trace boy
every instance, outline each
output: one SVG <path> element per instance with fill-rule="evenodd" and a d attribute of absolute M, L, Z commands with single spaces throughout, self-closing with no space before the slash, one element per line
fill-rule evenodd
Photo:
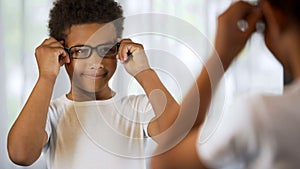
<path fill-rule="evenodd" d="M 51 37 L 47 39 L 37 48 L 35 53 L 39 71 L 39 78 L 31 94 L 9 133 L 8 140 L 8 150 L 11 160 L 17 164 L 27 166 L 35 162 L 39 157 L 42 151 L 45 152 L 48 168 L 70 169 L 79 168 L 110 168 L 135 168 L 140 169 L 145 167 L 145 153 L 144 146 L 149 140 L 146 136 L 156 136 L 166 130 L 174 121 L 179 109 L 178 105 L 163 85 L 154 71 L 150 68 L 142 45 L 133 42 L 129 39 L 120 40 L 123 28 L 122 9 L 114 0 L 91 0 L 87 1 L 77 0 L 57 0 L 50 14 L 49 28 Z M 127 72 L 133 76 L 140 84 L 148 97 L 142 96 L 132 96 L 121 98 L 109 87 L 108 83 L 115 71 L 118 58 L 124 66 Z M 67 94 L 51 102 L 51 97 L 56 78 L 60 68 L 64 65 L 71 82 L 71 89 Z M 147 125 L 143 124 L 149 120 L 143 116 L 151 114 L 151 107 L 157 117 Z M 161 104 L 161 100 L 165 101 L 165 104 Z"/>

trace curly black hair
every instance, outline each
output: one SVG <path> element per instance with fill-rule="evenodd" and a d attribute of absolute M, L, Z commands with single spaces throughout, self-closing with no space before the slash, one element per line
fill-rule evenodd
<path fill-rule="evenodd" d="M 123 29 L 123 24 L 124 20 L 123 15 L 123 11 L 121 7 L 118 3 L 113 0 L 57 0 L 53 3 L 53 7 L 50 12 L 49 23 L 48 25 L 50 36 L 58 40 L 65 40 L 68 31 L 72 25 L 86 24 L 91 23 L 108 23 L 113 21 L 114 26 L 115 26 L 118 37 L 121 37 Z"/>

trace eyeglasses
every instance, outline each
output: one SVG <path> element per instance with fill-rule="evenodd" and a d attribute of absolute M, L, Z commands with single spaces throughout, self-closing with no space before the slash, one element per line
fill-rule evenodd
<path fill-rule="evenodd" d="M 115 58 L 116 54 L 117 56 L 119 45 L 120 47 L 120 43 L 113 43 L 111 44 L 101 44 L 94 47 L 93 47 L 89 45 L 79 45 L 73 46 L 69 48 L 65 48 L 65 49 L 68 53 L 71 59 L 84 59 L 89 58 L 92 54 L 95 49 L 97 53 L 101 58 Z"/>

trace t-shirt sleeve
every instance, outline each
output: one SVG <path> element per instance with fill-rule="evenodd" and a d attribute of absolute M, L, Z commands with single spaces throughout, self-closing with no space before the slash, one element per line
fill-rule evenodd
<path fill-rule="evenodd" d="M 51 117 L 50 116 L 52 115 L 50 115 L 52 111 L 51 112 L 51 108 L 49 108 L 46 121 L 45 130 L 47 134 L 47 144 L 45 144 L 45 146 L 43 148 L 43 152 L 46 152 L 48 150 L 49 146 L 49 142 L 52 131 L 51 121 Z"/>
<path fill-rule="evenodd" d="M 148 133 L 148 126 L 150 122 L 155 116 L 155 114 L 151 105 L 150 101 L 149 101 L 147 96 L 145 95 L 140 95 L 140 104 L 142 112 L 141 110 L 140 115 L 140 121 L 142 122 L 143 126 L 144 137 L 148 138 L 149 137 L 150 137 Z"/>
<path fill-rule="evenodd" d="M 197 146 L 198 153 L 201 159 L 206 166 L 213 168 L 245 168 L 244 160 L 253 148 L 255 144 L 255 137 L 252 119 L 252 114 L 251 100 L 246 98 L 240 98 L 235 100 L 229 108 L 220 114 L 219 120 L 214 124 L 208 123 L 210 122 L 205 122 L 200 131 Z M 202 132 L 207 134 L 205 137 L 201 137 Z M 205 130 L 210 130 L 209 135 Z"/>
<path fill-rule="evenodd" d="M 48 110 L 47 118 L 46 123 L 45 130 L 47 134 L 48 138 L 48 143 L 52 132 L 51 117 L 52 117 L 54 112 L 53 113 L 53 109 L 51 105 L 50 106 Z"/>
<path fill-rule="evenodd" d="M 145 95 L 139 95 L 134 97 L 136 100 L 136 106 L 133 107 L 138 108 L 139 116 L 139 121 L 141 125 L 144 139 L 144 149 L 144 156 L 152 156 L 157 146 L 156 142 L 152 139 L 148 133 L 148 126 L 150 122 L 155 116 L 154 112 L 150 103 L 147 96 Z"/>
<path fill-rule="evenodd" d="M 49 107 L 49 109 L 46 122 L 45 128 L 46 134 L 47 132 L 48 140 L 49 140 L 52 130 L 51 126 L 51 122 L 50 117 L 51 110 Z"/>

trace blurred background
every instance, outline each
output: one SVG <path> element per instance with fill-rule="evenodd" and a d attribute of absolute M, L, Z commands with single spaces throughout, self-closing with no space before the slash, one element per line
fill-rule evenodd
<path fill-rule="evenodd" d="M 198 74 L 202 67 L 203 61 L 208 57 L 211 50 L 209 43 L 213 43 L 217 22 L 217 16 L 225 10 L 233 1 L 229 0 L 171 0 L 167 1 L 155 0 L 117 0 L 123 8 L 125 17 L 130 18 L 125 23 L 124 37 L 128 37 L 144 45 L 151 64 L 156 70 L 164 83 L 176 99 L 180 102 L 185 93 L 188 88 L 192 78 Z M 38 77 L 38 70 L 34 54 L 35 48 L 41 44 L 44 39 L 48 37 L 48 30 L 47 26 L 49 10 L 52 6 L 53 0 L 0 0 L 0 77 L 2 82 L 0 84 L 0 169 L 26 168 L 33 169 L 42 169 L 46 168 L 43 156 L 33 165 L 28 167 L 20 167 L 13 164 L 9 159 L 7 154 L 6 145 L 7 134 L 11 126 L 21 110 L 33 87 Z M 232 97 L 248 92 L 259 92 L 263 91 L 273 93 L 282 93 L 282 68 L 274 59 L 265 46 L 263 40 L 262 35 L 257 33 L 250 40 L 247 46 L 226 74 L 226 102 L 229 103 Z M 140 88 L 135 81 L 124 73 L 124 69 L 120 68 L 111 82 L 113 89 L 123 94 L 134 94 L 142 92 Z M 174 32 L 184 33 L 189 32 L 188 27 L 202 33 L 206 40 L 201 39 L 199 44 L 201 50 L 197 50 L 193 51 L 189 46 L 194 46 L 179 40 Z M 68 92 L 70 86 L 64 68 L 62 68 L 55 87 L 53 98 L 57 97 Z M 134 25 L 127 23 L 137 18 L 137 15 L 148 15 L 152 13 L 163 16 L 159 22 L 148 20 L 144 25 L 139 21 L 140 25 Z M 141 31 L 144 26 L 144 28 L 156 30 L 157 25 L 160 31 L 155 33 L 143 32 L 139 34 L 132 34 L 131 29 L 134 30 L 137 26 Z M 183 23 L 189 26 L 187 27 L 174 26 L 169 20 L 176 19 L 175 23 Z M 160 54 L 164 53 L 166 57 L 159 57 L 151 55 L 157 55 L 156 51 L 160 51 Z M 184 68 L 192 76 L 185 76 Z M 183 68 L 179 70 L 176 64 L 182 64 Z M 176 57 L 175 61 L 170 60 L 171 57 Z M 171 32 L 168 34 L 163 34 L 159 32 Z M 118 78 L 122 80 L 114 80 Z"/>

